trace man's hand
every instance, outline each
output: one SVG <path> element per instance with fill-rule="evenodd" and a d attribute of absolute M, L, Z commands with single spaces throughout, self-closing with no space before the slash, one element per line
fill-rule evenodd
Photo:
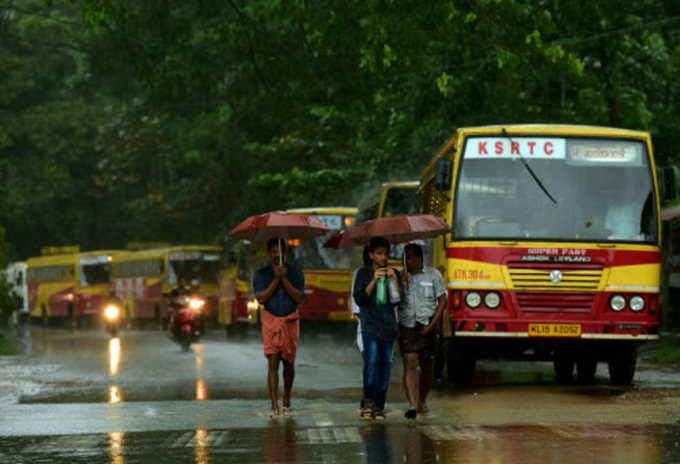
<path fill-rule="evenodd" d="M 421 333 L 424 335 L 426 335 L 429 333 L 433 330 L 435 325 L 434 323 L 431 323 L 424 327 L 423 328 Z"/>
<path fill-rule="evenodd" d="M 401 277 L 401 281 L 403 286 L 406 287 L 408 283 L 409 274 L 406 272 L 402 272 Z"/>
<path fill-rule="evenodd" d="M 387 272 L 387 276 L 390 277 L 396 277 L 396 273 L 394 269 L 395 268 L 388 268 Z"/>
<path fill-rule="evenodd" d="M 373 279 L 377 281 L 379 279 L 383 277 L 387 274 L 387 272 L 386 268 L 379 268 L 375 270 L 374 277 Z"/>
<path fill-rule="evenodd" d="M 285 278 L 287 274 L 287 269 L 285 265 L 281 265 L 277 266 L 274 266 L 274 271 L 275 277 L 276 277 L 280 279 Z"/>

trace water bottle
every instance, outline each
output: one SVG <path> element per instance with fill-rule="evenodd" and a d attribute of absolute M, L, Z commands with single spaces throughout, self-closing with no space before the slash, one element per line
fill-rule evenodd
<path fill-rule="evenodd" d="M 386 277 L 381 277 L 383 278 L 378 279 L 377 283 L 376 294 L 376 302 L 379 304 L 387 304 L 387 290 L 386 285 L 387 287 Z"/>

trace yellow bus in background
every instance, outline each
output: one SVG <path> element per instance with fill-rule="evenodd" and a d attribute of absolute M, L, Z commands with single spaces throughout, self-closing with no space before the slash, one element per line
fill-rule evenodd
<path fill-rule="evenodd" d="M 112 258 L 120 251 L 110 250 L 80 252 L 78 246 L 43 248 L 43 256 L 28 258 L 27 263 L 28 309 L 31 316 L 41 318 L 45 325 L 50 318 L 68 318 L 72 327 L 76 326 L 79 319 L 83 317 L 95 317 L 99 311 L 99 303 L 108 294 L 110 265 Z"/>
<path fill-rule="evenodd" d="M 418 191 L 420 184 L 416 179 L 415 181 L 399 181 L 383 183 L 380 187 L 369 194 L 360 203 L 358 217 L 360 222 L 383 217 L 417 213 L 418 211 Z"/>
<path fill-rule="evenodd" d="M 185 245 L 124 252 L 114 255 L 111 268 L 111 283 L 118 298 L 122 301 L 125 311 L 125 316 L 131 320 L 154 320 L 160 323 L 167 317 L 169 308 L 169 293 L 181 283 L 188 285 L 194 280 L 198 280 L 200 293 L 206 300 L 205 312 L 207 320 L 215 320 L 217 315 L 217 285 L 222 251 L 221 247 L 209 245 Z"/>

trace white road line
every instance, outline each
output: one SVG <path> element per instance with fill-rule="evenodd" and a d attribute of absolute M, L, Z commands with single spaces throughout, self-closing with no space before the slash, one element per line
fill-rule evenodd
<path fill-rule="evenodd" d="M 103 445 L 108 439 L 108 435 L 75 435 L 55 437 L 44 441 L 40 441 L 25 448 L 22 453 L 52 453 L 65 454 L 78 453 L 79 455 L 100 454 Z"/>

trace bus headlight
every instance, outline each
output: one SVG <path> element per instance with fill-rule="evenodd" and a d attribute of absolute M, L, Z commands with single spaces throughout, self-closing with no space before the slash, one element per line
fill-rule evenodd
<path fill-rule="evenodd" d="M 610 308 L 614 311 L 619 312 L 623 310 L 625 308 L 626 302 L 625 298 L 621 295 L 613 295 L 610 299 Z"/>
<path fill-rule="evenodd" d="M 645 306 L 645 302 L 643 298 L 640 296 L 633 296 L 630 301 L 629 305 L 631 310 L 635 312 L 638 312 L 643 310 Z"/>
<path fill-rule="evenodd" d="M 468 292 L 465 298 L 466 305 L 471 309 L 475 309 L 480 306 L 482 299 L 479 293 L 472 291 L 473 292 Z"/>
<path fill-rule="evenodd" d="M 496 292 L 487 292 L 484 298 L 484 302 L 486 306 L 490 309 L 495 309 L 499 307 L 501 302 L 501 298 L 499 294 Z"/>
<path fill-rule="evenodd" d="M 114 305 L 109 305 L 105 307 L 104 313 L 106 318 L 110 320 L 116 319 L 120 316 L 120 311 L 118 307 Z"/>

